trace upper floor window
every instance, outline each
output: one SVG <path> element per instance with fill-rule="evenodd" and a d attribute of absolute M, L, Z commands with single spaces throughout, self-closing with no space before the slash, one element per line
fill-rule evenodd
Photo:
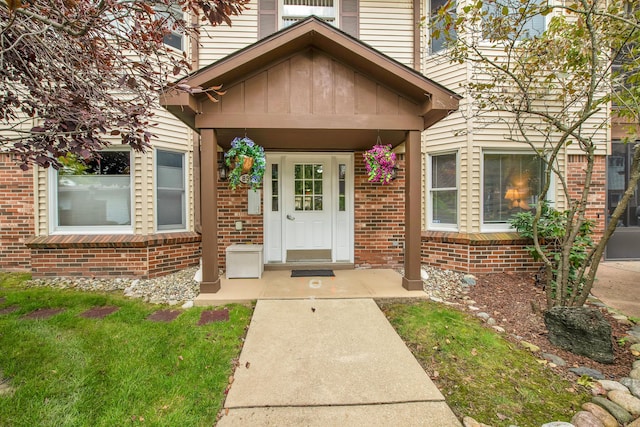
<path fill-rule="evenodd" d="M 324 20 L 335 25 L 336 17 L 336 4 L 337 0 L 282 0 L 282 29 L 309 16 L 314 15 Z"/>
<path fill-rule="evenodd" d="M 53 171 L 51 199 L 53 231 L 88 232 L 95 230 L 99 232 L 110 231 L 114 232 L 131 231 L 131 196 L 130 151 L 102 151 L 99 156 L 86 162 L 70 154 L 62 160 L 63 166 L 59 171 Z"/>
<path fill-rule="evenodd" d="M 264 38 L 281 29 L 313 15 L 339 28 L 353 37 L 358 37 L 359 21 L 359 0 L 258 0 L 258 24 L 259 38 Z"/>
<path fill-rule="evenodd" d="M 166 45 L 179 50 L 184 50 L 184 42 L 183 44 L 184 35 L 180 32 L 175 30 L 174 25 L 176 21 L 184 19 L 184 14 L 180 6 L 175 4 L 168 6 L 158 7 L 158 11 L 159 19 L 166 19 L 168 27 L 172 30 L 169 34 L 165 35 L 163 41 Z"/>
<path fill-rule="evenodd" d="M 534 15 L 525 17 L 523 21 L 516 27 L 513 27 L 513 31 L 517 32 L 515 35 L 517 40 L 522 40 L 539 36 L 546 30 L 546 23 L 545 16 L 539 13 Z M 500 16 L 505 14 L 509 15 L 513 15 L 516 20 L 522 18 L 523 4 L 520 0 L 499 0 L 495 2 L 484 2 L 483 7 L 489 17 L 494 16 Z M 487 24 L 484 28 L 484 37 L 489 40 L 491 29 Z M 545 4 L 547 0 L 533 0 L 532 3 L 539 5 Z"/>
<path fill-rule="evenodd" d="M 443 50 L 447 47 L 446 33 L 442 22 L 438 20 L 438 13 L 441 8 L 447 4 L 447 0 L 430 0 L 430 17 L 431 21 L 430 34 L 430 53 L 436 53 Z M 456 2 L 451 2 L 452 10 L 455 10 Z M 455 39 L 456 35 L 454 30 L 449 30 L 454 31 L 449 34 Z"/>

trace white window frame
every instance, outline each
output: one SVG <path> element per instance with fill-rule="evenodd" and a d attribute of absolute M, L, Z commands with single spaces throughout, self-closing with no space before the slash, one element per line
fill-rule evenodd
<path fill-rule="evenodd" d="M 481 157 L 480 162 L 481 166 L 480 175 L 480 192 L 481 196 L 480 211 L 480 220 L 481 232 L 511 232 L 516 230 L 507 222 L 503 223 L 493 223 L 485 224 L 484 214 L 485 210 L 485 182 L 484 184 L 485 158 L 485 154 L 512 155 L 536 155 L 530 150 L 516 150 L 483 149 L 481 152 Z M 549 190 L 547 193 L 547 201 L 552 204 L 555 200 L 555 181 L 552 173 L 551 175 Z M 545 169 L 549 166 L 545 165 Z"/>
<path fill-rule="evenodd" d="M 460 213 L 460 158 L 458 150 L 450 150 L 448 151 L 429 153 L 427 156 L 427 198 L 428 202 L 427 207 L 427 219 L 426 221 L 428 230 L 447 231 L 459 231 Z M 455 154 L 456 170 L 456 179 L 455 188 L 452 187 L 433 189 L 432 182 L 433 158 L 445 155 L 450 155 Z M 433 198 L 434 192 L 447 191 L 456 190 L 456 224 L 444 223 L 433 223 Z"/>
<path fill-rule="evenodd" d="M 340 28 L 340 0 L 333 0 L 333 7 L 334 15 L 330 16 L 317 13 L 320 11 L 312 6 L 307 6 L 310 12 L 306 14 L 293 15 L 289 14 L 285 14 L 285 6 L 283 0 L 278 0 L 278 28 L 281 29 L 285 28 L 285 18 L 288 17 L 298 18 L 299 20 L 303 20 L 309 16 L 314 15 L 321 19 L 328 18 L 333 18 L 333 21 L 326 21 L 330 24 L 337 28 Z"/>
<path fill-rule="evenodd" d="M 548 27 L 549 21 L 546 16 L 542 16 L 543 22 L 542 32 L 546 31 L 547 27 Z M 485 43 L 489 43 L 489 39 L 484 39 L 485 30 L 484 29 L 484 22 L 483 20 L 480 24 L 480 30 L 482 33 Z M 518 42 L 526 39 L 524 38 L 520 38 L 515 41 Z M 541 3 L 548 0 L 539 0 L 540 2 Z M 494 7 L 496 7 L 496 5 L 492 3 L 490 4 Z M 490 3 L 485 3 L 484 8 L 485 6 Z M 501 11 L 497 11 L 498 14 Z"/>
<path fill-rule="evenodd" d="M 48 182 L 49 204 L 48 210 L 49 224 L 49 234 L 54 235 L 79 234 L 133 234 L 133 230 L 135 218 L 134 212 L 135 202 L 134 197 L 135 193 L 134 182 L 134 160 L 130 149 L 105 149 L 104 152 L 113 151 L 129 152 L 130 166 L 130 171 L 129 175 L 130 181 L 130 215 L 131 225 L 95 226 L 58 226 L 58 172 L 54 168 L 50 167 L 48 173 Z"/>
<path fill-rule="evenodd" d="M 428 55 L 442 55 L 443 53 L 448 51 L 448 47 L 444 43 L 441 49 L 434 50 L 433 45 L 433 41 L 432 30 L 431 26 L 433 25 L 434 19 L 433 19 L 435 12 L 432 8 L 432 4 L 434 0 L 428 0 L 428 15 L 427 19 L 429 20 L 429 24 L 427 27 L 428 51 Z M 458 0 L 455 0 L 455 7 L 458 8 Z M 457 32 L 456 35 L 457 38 Z"/>
<path fill-rule="evenodd" d="M 189 226 L 189 216 L 188 197 L 187 190 L 188 186 L 187 163 L 187 153 L 183 151 L 160 148 L 155 148 L 154 153 L 154 227 L 157 233 L 167 233 L 187 230 Z M 182 227 L 162 228 L 158 223 L 158 216 L 159 212 L 158 203 L 158 173 L 159 169 L 157 164 L 158 158 L 158 151 L 162 151 L 182 155 L 183 189 L 182 200 L 183 198 L 183 204 L 184 226 Z"/>
<path fill-rule="evenodd" d="M 170 22 L 176 19 L 185 19 L 185 14 L 181 7 L 177 4 L 172 4 L 157 10 L 157 13 L 161 16 L 167 16 Z M 168 43 L 163 39 L 163 44 L 168 48 L 177 51 L 181 52 L 185 51 L 185 35 L 180 32 L 172 30 L 166 37 L 170 35 L 179 38 L 180 42 L 180 46 L 179 48 Z"/>

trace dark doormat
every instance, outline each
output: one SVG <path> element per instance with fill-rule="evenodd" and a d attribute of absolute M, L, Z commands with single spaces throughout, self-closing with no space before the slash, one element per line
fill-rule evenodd
<path fill-rule="evenodd" d="M 335 276 L 333 270 L 324 269 L 322 270 L 292 270 L 291 277 L 331 277 Z"/>

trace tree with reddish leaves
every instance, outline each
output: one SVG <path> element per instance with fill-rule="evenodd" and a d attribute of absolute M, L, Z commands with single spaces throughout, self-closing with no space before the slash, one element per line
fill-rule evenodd
<path fill-rule="evenodd" d="M 198 22 L 231 25 L 231 17 L 243 13 L 249 0 L 0 0 L 0 151 L 14 153 L 23 170 L 32 165 L 60 167 L 59 158 L 69 153 L 87 160 L 116 139 L 143 152 L 151 143 L 153 110 L 158 106 L 158 95 L 174 78 L 190 69 L 190 60 L 184 52 L 165 44 L 165 39 L 175 33 L 191 39 L 198 35 Z M 219 88 L 195 88 L 179 84 L 178 90 L 207 92 L 213 100 L 220 95 Z"/>

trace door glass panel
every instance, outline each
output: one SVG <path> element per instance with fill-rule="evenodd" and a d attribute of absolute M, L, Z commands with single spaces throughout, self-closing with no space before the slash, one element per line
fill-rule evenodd
<path fill-rule="evenodd" d="M 322 184 L 323 176 L 323 172 L 322 165 L 318 164 L 296 164 L 294 167 L 294 206 L 296 211 L 323 211 L 323 188 Z"/>
<path fill-rule="evenodd" d="M 339 164 L 338 171 L 339 192 L 338 197 L 338 205 L 339 211 L 344 212 L 346 209 L 346 164 Z"/>
<path fill-rule="evenodd" d="M 272 211 L 275 212 L 279 211 L 279 181 L 278 168 L 278 164 L 272 164 Z"/>
<path fill-rule="evenodd" d="M 633 152 L 633 145 L 615 142 L 612 145 L 612 154 L 608 157 L 607 174 L 607 185 L 608 189 L 607 200 L 608 216 L 612 214 L 623 196 L 626 185 L 629 178 L 630 168 Z M 626 211 L 621 216 L 618 222 L 618 227 L 636 227 L 640 226 L 640 209 L 638 201 L 638 194 L 640 190 L 640 183 L 629 201 Z"/>

